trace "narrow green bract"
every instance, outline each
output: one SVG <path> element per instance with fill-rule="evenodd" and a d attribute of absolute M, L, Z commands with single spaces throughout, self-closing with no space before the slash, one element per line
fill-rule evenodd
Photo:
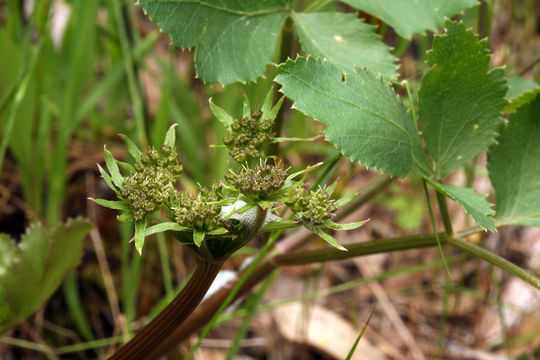
<path fill-rule="evenodd" d="M 292 17 L 304 51 L 309 54 L 325 58 L 334 65 L 346 72 L 350 73 L 353 69 L 366 67 L 375 74 L 379 73 L 385 78 L 396 78 L 396 59 L 390 52 L 389 48 L 380 40 L 380 36 L 374 32 L 375 26 L 366 24 L 354 14 L 325 12 L 323 13 L 293 13 Z"/>
<path fill-rule="evenodd" d="M 405 38 L 409 39 L 415 34 L 423 34 L 425 30 L 435 31 L 443 24 L 445 16 L 449 18 L 463 10 L 464 8 L 471 7 L 477 4 L 477 0 L 375 0 L 345 0 L 343 1 L 358 9 L 373 15 L 379 18 L 394 28 L 397 33 Z"/>
<path fill-rule="evenodd" d="M 537 95 L 531 102 L 520 107 L 515 113 L 510 116 L 508 124 L 504 126 L 498 139 L 498 144 L 491 147 L 488 156 L 488 167 L 490 179 L 495 190 L 496 200 L 496 217 L 498 224 L 518 224 L 532 226 L 540 226 L 540 95 Z"/>
<path fill-rule="evenodd" d="M 196 46 L 195 62 L 198 76 L 205 82 L 227 84 L 238 81 L 252 81 L 264 73 L 266 64 L 270 63 L 281 26 L 288 14 L 285 10 L 287 3 L 279 0 L 216 1 L 160 0 L 140 0 L 139 5 L 162 30 L 169 34 L 173 43 L 182 48 L 191 48 Z"/>
<path fill-rule="evenodd" d="M 434 38 L 433 49 L 428 55 L 428 62 L 434 67 L 423 77 L 419 98 L 419 118 L 426 143 L 431 157 L 435 164 L 436 175 L 441 179 L 477 155 L 495 142 L 497 131 L 504 119 L 499 115 L 506 102 L 504 98 L 507 88 L 503 70 L 499 69 L 489 70 L 490 57 L 485 40 L 479 41 L 476 35 L 467 30 L 463 24 L 446 22 L 447 32 Z"/>
<path fill-rule="evenodd" d="M 298 57 L 295 61 L 290 60 L 278 67 L 278 75 L 275 81 L 283 85 L 282 91 L 286 96 L 295 101 L 294 107 L 328 126 L 325 132 L 326 138 L 347 156 L 366 165 L 394 175 L 402 177 L 412 173 L 421 174 L 431 173 L 431 169 L 423 152 L 418 134 L 411 117 L 390 87 L 379 78 L 368 71 L 360 69 L 350 74 L 345 74 L 331 64 L 318 59 Z"/>

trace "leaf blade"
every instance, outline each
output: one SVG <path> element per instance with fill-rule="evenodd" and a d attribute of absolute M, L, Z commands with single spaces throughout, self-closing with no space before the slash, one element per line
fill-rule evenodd
<path fill-rule="evenodd" d="M 295 60 L 289 60 L 278 67 L 278 75 L 275 80 L 283 86 L 281 90 L 285 95 L 294 101 L 294 108 L 312 117 L 326 125 L 325 136 L 345 155 L 370 167 L 402 177 L 412 173 L 429 174 L 431 169 L 420 144 L 420 139 L 411 118 L 393 91 L 377 77 L 364 70 L 345 75 L 330 63 L 315 59 L 299 57 Z"/>
<path fill-rule="evenodd" d="M 419 96 L 419 119 L 429 153 L 435 164 L 437 176 L 442 179 L 457 168 L 473 158 L 495 141 L 497 130 L 504 121 L 500 113 L 506 102 L 504 98 L 507 89 L 502 68 L 489 70 L 490 57 L 485 40 L 479 41 L 476 35 L 466 29 L 464 25 L 448 21 L 446 25 L 448 33 L 434 37 L 433 49 L 428 56 L 428 62 L 434 66 L 423 78 Z"/>
<path fill-rule="evenodd" d="M 501 135 L 498 139 L 498 144 L 491 147 L 488 154 L 488 168 L 490 179 L 495 190 L 496 200 L 496 219 L 499 224 L 518 224 L 532 226 L 540 226 L 540 170 L 540 124 L 538 117 L 540 113 L 540 93 L 531 102 L 520 107 L 509 118 L 509 123 L 501 130 Z"/>

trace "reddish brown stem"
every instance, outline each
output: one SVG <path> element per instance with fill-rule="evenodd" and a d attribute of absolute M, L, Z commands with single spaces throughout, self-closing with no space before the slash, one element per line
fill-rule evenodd
<path fill-rule="evenodd" d="M 222 266 L 223 262 L 212 262 L 200 258 L 197 267 L 186 285 L 170 304 L 155 318 L 132 338 L 129 342 L 124 345 L 114 354 L 110 358 L 110 360 L 127 360 L 152 359 L 155 357 L 150 353 L 157 348 L 165 338 L 189 316 L 201 301 Z"/>

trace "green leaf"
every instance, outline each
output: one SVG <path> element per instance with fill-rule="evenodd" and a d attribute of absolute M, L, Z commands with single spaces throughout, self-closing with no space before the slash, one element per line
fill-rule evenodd
<path fill-rule="evenodd" d="M 278 74 L 275 81 L 283 85 L 281 91 L 295 102 L 293 107 L 327 125 L 325 135 L 343 154 L 370 167 L 402 177 L 412 173 L 429 173 L 431 169 L 422 149 L 418 133 L 410 116 L 390 87 L 379 78 L 364 69 L 346 75 L 329 63 L 318 59 L 299 57 L 295 61 L 289 60 L 278 67 Z"/>
<path fill-rule="evenodd" d="M 164 146 L 170 147 L 170 148 L 174 149 L 176 145 L 175 143 L 176 139 L 176 131 L 175 129 L 177 125 L 178 124 L 174 124 L 170 126 L 166 134 L 166 136 L 164 142 Z"/>
<path fill-rule="evenodd" d="M 86 220 L 76 219 L 60 225 L 52 229 L 46 228 L 39 224 L 32 225 L 23 236 L 18 244 L 8 236 L 0 233 L 0 334 L 21 322 L 36 310 L 51 296 L 61 283 L 64 277 L 80 263 L 83 251 L 83 237 L 90 231 L 91 226 Z"/>
<path fill-rule="evenodd" d="M 497 130 L 504 121 L 500 113 L 506 102 L 504 98 L 507 88 L 503 70 L 499 69 L 489 70 L 490 57 L 486 40 L 479 41 L 476 35 L 467 30 L 462 23 L 446 22 L 447 32 L 434 38 L 432 51 L 428 55 L 428 61 L 433 67 L 423 78 L 419 96 L 419 118 L 428 150 L 434 162 L 437 176 L 442 178 L 480 153 L 495 141 Z"/>
<path fill-rule="evenodd" d="M 130 206 L 125 203 L 126 202 L 120 201 L 114 201 L 102 199 L 96 199 L 90 198 L 88 199 L 93 201 L 98 205 L 112 209 L 126 211 L 130 211 Z"/>
<path fill-rule="evenodd" d="M 130 138 L 123 134 L 119 134 L 120 136 L 126 144 L 129 154 L 133 157 L 136 162 L 140 162 L 142 153 L 136 145 Z"/>
<path fill-rule="evenodd" d="M 494 212 L 491 207 L 491 205 L 486 199 L 486 195 L 477 194 L 473 189 L 444 184 L 436 183 L 426 179 L 432 185 L 438 190 L 446 196 L 460 204 L 461 207 L 475 220 L 478 225 L 487 230 L 492 231 L 496 231 L 496 226 L 493 218 Z"/>
<path fill-rule="evenodd" d="M 526 80 L 521 77 L 517 75 L 513 75 L 508 78 L 508 82 L 509 88 L 507 93 L 506 98 L 509 102 L 503 110 L 504 113 L 508 113 L 513 112 L 522 105 L 526 104 L 536 97 L 537 94 L 540 94 L 540 85 L 532 79 Z"/>
<path fill-rule="evenodd" d="M 362 68 L 366 67 L 374 74 L 380 73 L 383 78 L 396 78 L 396 58 L 391 54 L 389 49 L 381 40 L 380 35 L 376 34 L 374 26 L 366 24 L 354 14 L 324 12 L 322 13 L 293 13 L 292 17 L 303 49 L 306 53 L 326 59 L 340 69 L 348 73 L 352 72 L 356 68 Z"/>
<path fill-rule="evenodd" d="M 122 187 L 124 180 L 120 173 L 118 165 L 111 152 L 104 147 L 104 156 L 107 167 L 111 175 L 112 180 L 115 185 L 120 188 Z"/>
<path fill-rule="evenodd" d="M 362 221 L 343 224 L 336 223 L 330 220 L 326 220 L 321 226 L 331 229 L 336 230 L 351 230 L 356 229 L 364 225 L 369 220 Z"/>
<path fill-rule="evenodd" d="M 346 3 L 356 8 L 379 18 L 389 25 L 393 27 L 396 32 L 403 37 L 409 39 L 415 34 L 423 34 L 425 30 L 435 31 L 443 25 L 445 16 L 449 18 L 466 8 L 477 5 L 477 0 L 401 0 L 397 1 L 393 0 L 342 0 Z"/>
<path fill-rule="evenodd" d="M 205 237 L 205 232 L 201 231 L 195 229 L 193 233 L 193 240 L 196 246 L 199 247 L 200 247 Z"/>
<path fill-rule="evenodd" d="M 134 225 L 135 229 L 134 240 L 136 249 L 139 253 L 139 255 L 142 255 L 142 249 L 144 245 L 147 224 L 146 219 L 142 219 L 144 220 L 136 221 Z"/>
<path fill-rule="evenodd" d="M 271 231 L 282 230 L 295 227 L 299 225 L 296 221 L 283 219 L 282 220 L 276 221 L 271 222 L 265 225 L 261 230 L 261 232 L 267 232 Z"/>
<path fill-rule="evenodd" d="M 331 236 L 318 227 L 307 227 L 308 229 L 320 237 L 331 245 L 339 250 L 346 251 L 348 250 L 340 244 Z"/>
<path fill-rule="evenodd" d="M 288 15 L 285 2 L 280 0 L 213 1 L 191 0 L 139 0 L 140 7 L 171 39 L 174 44 L 182 48 L 191 48 L 196 46 L 195 61 L 198 76 L 205 82 L 227 84 L 238 81 L 252 81 L 264 74 L 266 64 L 271 63 L 277 39 L 283 22 Z"/>
<path fill-rule="evenodd" d="M 145 237 L 158 233 L 164 232 L 167 231 L 183 231 L 189 229 L 186 227 L 182 226 L 177 223 L 173 222 L 163 222 L 146 228 L 145 233 Z"/>
<path fill-rule="evenodd" d="M 522 106 L 514 113 L 510 115 L 508 124 L 504 126 L 498 139 L 498 144 L 491 147 L 488 154 L 488 168 L 490 179 L 495 191 L 496 199 L 496 215 L 497 223 L 504 224 L 519 224 L 531 226 L 540 226 L 540 95 L 537 95 L 531 102 Z"/>
<path fill-rule="evenodd" d="M 121 193 L 113 183 L 111 176 L 100 166 L 102 165 L 97 164 L 98 168 L 98 169 L 104 180 L 109 187 L 109 188 L 113 190 L 118 197 L 121 197 Z"/>
<path fill-rule="evenodd" d="M 210 109 L 213 114 L 221 123 L 226 129 L 230 131 L 232 123 L 234 122 L 233 118 L 222 108 L 217 105 L 213 103 L 212 98 L 210 98 L 209 101 L 209 105 Z"/>

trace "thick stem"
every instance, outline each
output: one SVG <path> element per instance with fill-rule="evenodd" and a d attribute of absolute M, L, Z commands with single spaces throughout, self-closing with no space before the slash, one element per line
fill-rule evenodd
<path fill-rule="evenodd" d="M 186 285 L 176 297 L 160 314 L 141 330 L 127 343 L 118 350 L 109 360 L 123 360 L 152 359 L 150 353 L 176 328 L 190 315 L 200 302 L 206 293 L 222 266 L 222 262 L 211 262 L 205 259 L 199 258 L 197 267 Z"/>

